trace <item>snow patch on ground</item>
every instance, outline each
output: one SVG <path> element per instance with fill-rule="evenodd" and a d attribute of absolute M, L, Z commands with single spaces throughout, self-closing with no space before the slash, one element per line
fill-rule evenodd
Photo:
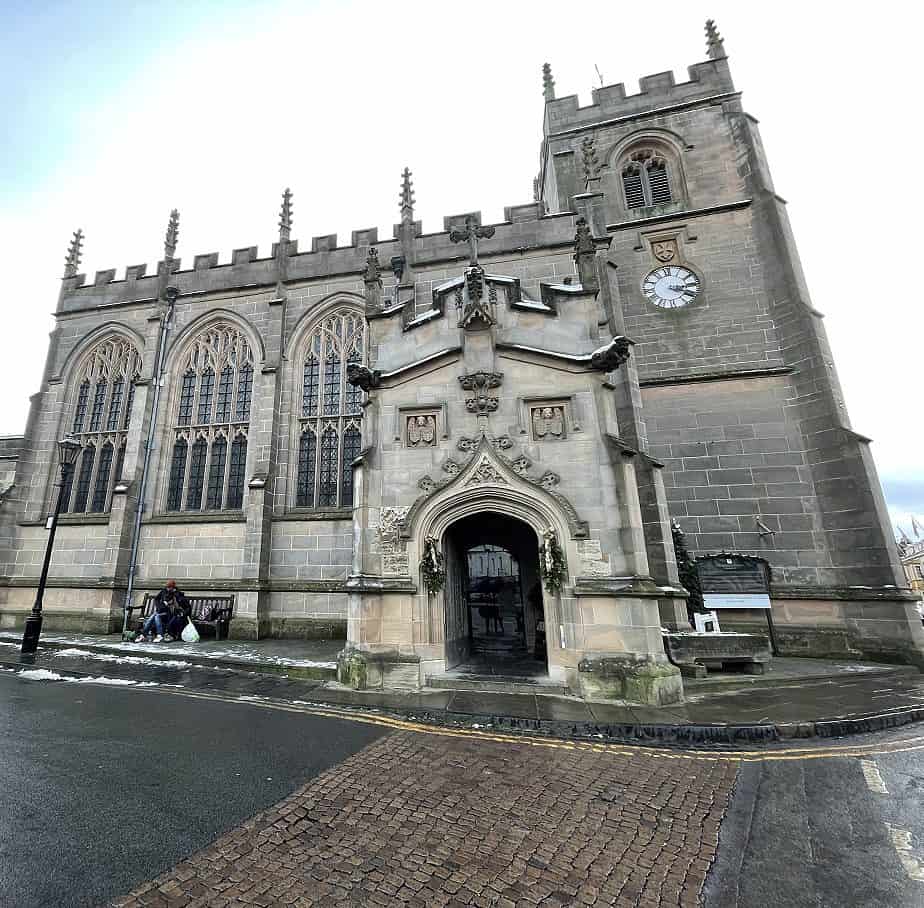
<path fill-rule="evenodd" d="M 54 652 L 55 657 L 76 657 L 121 664 L 140 665 L 175 668 L 192 668 L 194 663 L 178 660 L 165 660 L 133 656 L 121 656 L 110 654 L 94 652 L 77 648 L 67 648 Z"/>
<path fill-rule="evenodd" d="M 162 686 L 156 682 L 111 678 L 101 676 L 85 677 L 70 677 L 61 675 L 56 672 L 45 669 L 31 669 L 17 672 L 20 678 L 36 681 L 59 681 L 80 684 L 94 684 L 112 686 L 153 687 Z"/>
<path fill-rule="evenodd" d="M 156 682 L 141 682 L 127 679 L 109 678 L 101 676 L 95 677 L 67 678 L 63 680 L 74 683 L 95 684 L 113 686 L 155 687 L 160 685 Z"/>
<path fill-rule="evenodd" d="M 44 669 L 33 669 L 31 670 L 25 670 L 18 672 L 19 677 L 29 680 L 47 680 L 49 681 L 64 680 L 63 676 L 51 671 Z"/>

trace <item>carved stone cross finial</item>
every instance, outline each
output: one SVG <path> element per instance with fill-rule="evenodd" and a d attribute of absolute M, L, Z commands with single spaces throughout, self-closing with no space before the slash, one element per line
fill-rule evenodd
<path fill-rule="evenodd" d="M 179 229 L 179 213 L 176 208 L 171 211 L 165 238 L 164 251 L 164 256 L 165 260 L 169 261 L 174 260 L 177 246 Z"/>
<path fill-rule="evenodd" d="M 284 243 L 289 241 L 293 218 L 292 193 L 288 186 L 283 193 L 279 224 L 279 235 L 280 243 Z"/>
<path fill-rule="evenodd" d="M 707 55 L 709 59 L 720 59 L 726 57 L 724 46 L 724 40 L 721 36 L 713 19 L 707 19 L 705 26 L 705 32 L 707 40 Z"/>
<path fill-rule="evenodd" d="M 465 218 L 465 230 L 455 229 L 450 232 L 449 237 L 453 243 L 462 242 L 468 242 L 470 251 L 470 266 L 478 266 L 478 239 L 493 237 L 496 229 L 492 226 L 478 226 L 476 219 L 470 215 Z"/>
<path fill-rule="evenodd" d="M 543 84 L 543 96 L 545 101 L 555 100 L 555 82 L 552 76 L 550 63 L 544 63 L 542 68 Z"/>
<path fill-rule="evenodd" d="M 82 254 L 83 232 L 81 228 L 74 232 L 66 254 L 64 277 L 67 278 L 76 276 L 81 260 Z"/>
<path fill-rule="evenodd" d="M 412 223 L 414 218 L 414 192 L 411 179 L 412 174 L 406 166 L 402 174 L 402 183 L 400 199 L 400 206 L 402 223 Z"/>

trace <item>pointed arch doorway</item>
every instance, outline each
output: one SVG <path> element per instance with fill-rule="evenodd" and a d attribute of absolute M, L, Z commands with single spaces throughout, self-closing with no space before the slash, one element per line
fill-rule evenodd
<path fill-rule="evenodd" d="M 532 527 L 515 517 L 491 511 L 484 511 L 463 517 L 447 528 L 444 538 L 447 578 L 444 601 L 446 626 L 447 661 L 458 670 L 507 677 L 542 676 L 548 673 L 546 626 L 539 563 L 539 542 Z"/>

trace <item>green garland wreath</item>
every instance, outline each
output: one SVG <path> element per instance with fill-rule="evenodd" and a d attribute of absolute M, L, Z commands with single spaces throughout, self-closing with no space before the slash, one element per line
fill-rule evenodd
<path fill-rule="evenodd" d="M 540 550 L 540 572 L 547 591 L 553 594 L 560 592 L 566 577 L 566 566 L 563 552 L 559 544 L 554 530 L 550 529 L 543 534 L 543 540 Z"/>
<path fill-rule="evenodd" d="M 424 584 L 431 595 L 440 591 L 444 586 L 446 577 L 443 561 L 443 557 L 434 537 L 428 537 L 425 542 L 423 557 L 421 561 L 420 568 Z"/>

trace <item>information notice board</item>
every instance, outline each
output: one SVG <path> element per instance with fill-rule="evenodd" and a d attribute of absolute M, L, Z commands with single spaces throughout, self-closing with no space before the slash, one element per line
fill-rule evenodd
<path fill-rule="evenodd" d="M 729 609 L 758 609 L 765 610 L 773 646 L 776 651 L 771 614 L 770 588 L 769 581 L 770 577 L 769 566 L 765 560 L 759 557 L 730 554 L 720 554 L 698 558 L 696 564 L 705 606 L 708 610 Z"/>

